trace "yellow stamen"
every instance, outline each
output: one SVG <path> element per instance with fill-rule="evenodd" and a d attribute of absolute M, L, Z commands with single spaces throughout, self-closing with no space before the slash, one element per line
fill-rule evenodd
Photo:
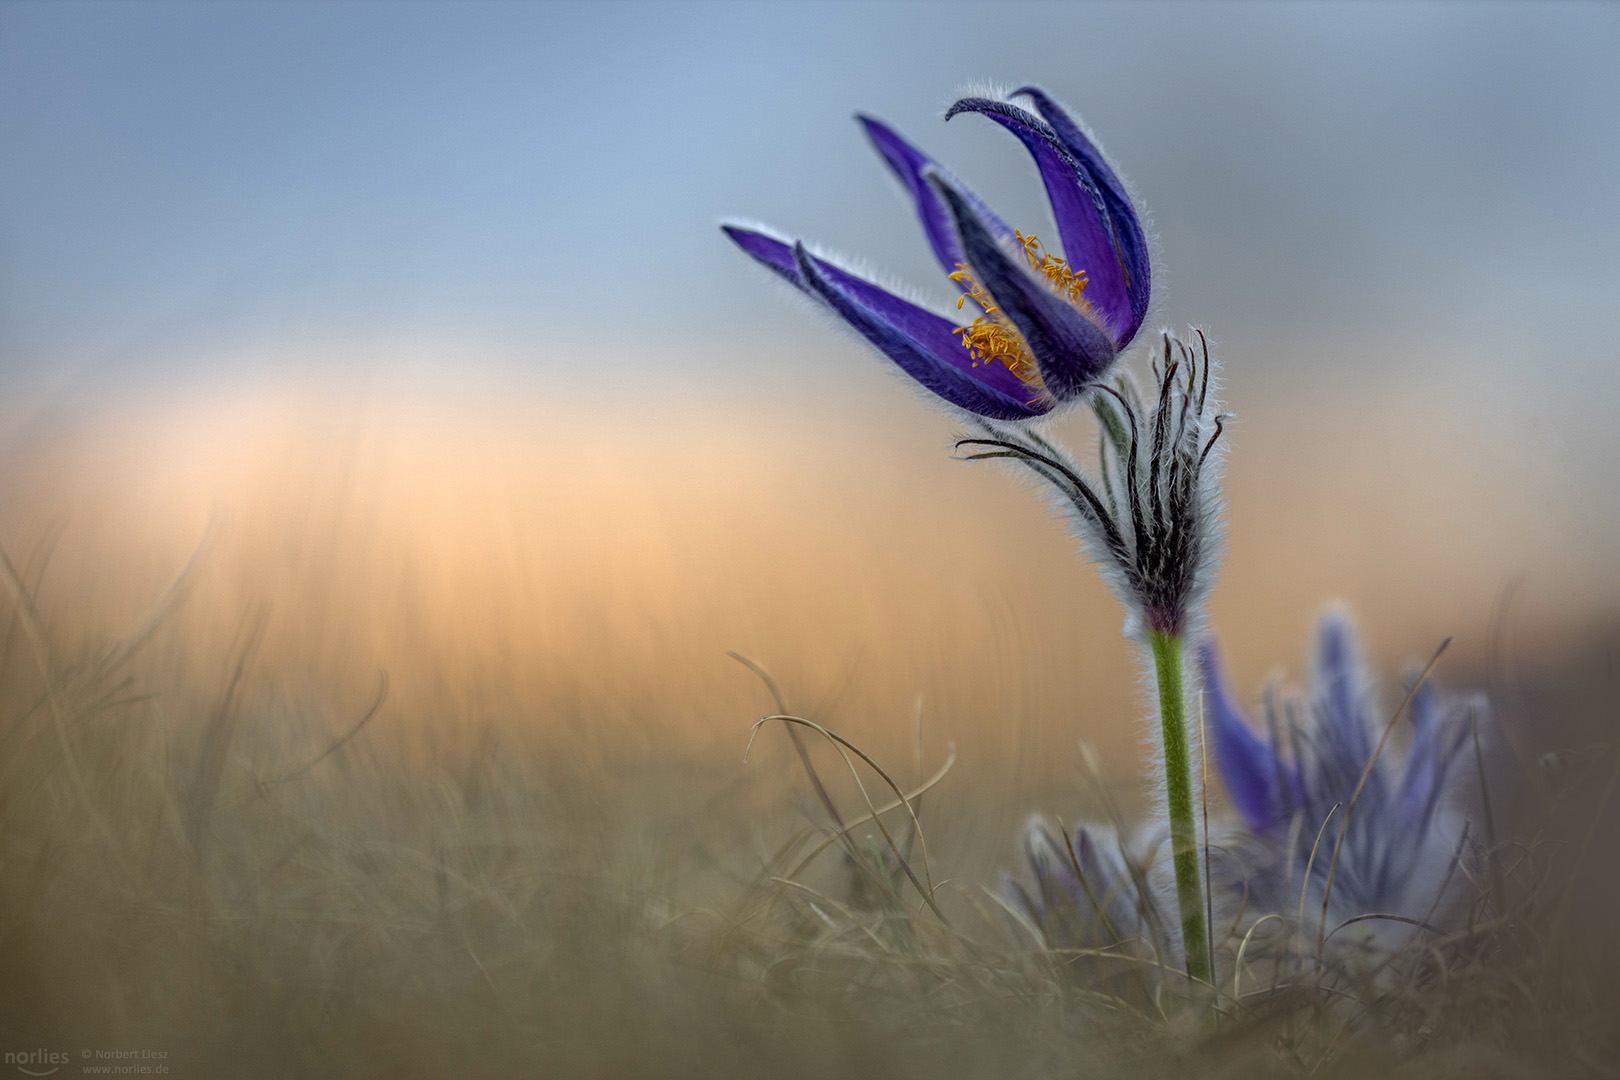
<path fill-rule="evenodd" d="M 1050 254 L 1033 234 L 1027 236 L 1016 229 L 1015 234 L 1032 268 L 1043 274 L 1056 289 L 1074 303 L 1081 303 L 1084 289 L 1088 281 L 1085 271 L 1075 271 L 1070 268 L 1066 260 Z"/>
<path fill-rule="evenodd" d="M 1017 330 L 998 307 L 967 264 L 959 263 L 950 277 L 964 285 L 966 292 L 958 300 L 959 311 L 970 297 L 984 312 L 970 323 L 954 328 L 971 354 L 974 367 L 994 361 L 1001 363 L 1023 381 L 1038 389 L 1044 389 L 1037 366 Z M 1060 294 L 1077 304 L 1084 304 L 1082 293 L 1088 281 L 1085 272 L 1072 270 L 1065 260 L 1049 253 L 1037 238 L 1015 230 L 1017 241 L 1032 269 L 1042 274 Z"/>

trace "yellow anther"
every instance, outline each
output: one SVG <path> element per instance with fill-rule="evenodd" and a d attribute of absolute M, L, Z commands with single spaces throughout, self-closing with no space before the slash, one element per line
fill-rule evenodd
<path fill-rule="evenodd" d="M 1050 254 L 1034 235 L 1026 235 L 1015 229 L 1015 234 L 1032 268 L 1043 274 L 1055 288 L 1073 302 L 1080 303 L 1088 280 L 1085 271 L 1075 271 L 1070 268 L 1066 260 Z"/>
<path fill-rule="evenodd" d="M 957 301 L 959 311 L 970 297 L 984 311 L 969 324 L 955 328 L 969 352 L 975 367 L 991 362 L 999 362 L 1032 387 L 1044 390 L 1037 366 L 1017 330 L 998 307 L 967 264 L 959 263 L 950 277 L 964 286 L 964 293 Z M 1051 255 L 1037 238 L 1015 230 L 1017 241 L 1032 269 L 1042 274 L 1060 294 L 1076 304 L 1085 304 L 1082 294 L 1087 282 L 1085 271 L 1073 271 L 1064 259 Z"/>

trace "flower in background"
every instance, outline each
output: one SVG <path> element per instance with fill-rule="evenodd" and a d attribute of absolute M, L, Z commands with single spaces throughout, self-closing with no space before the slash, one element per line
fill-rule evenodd
<path fill-rule="evenodd" d="M 1150 882 L 1151 860 L 1130 851 L 1114 829 L 1078 826 L 1071 835 L 1036 816 L 1026 824 L 1023 834 L 1023 856 L 1030 875 L 1025 881 L 1004 874 L 999 894 L 1013 912 L 1037 932 L 1049 948 L 1064 949 L 1112 947 L 1139 940 L 1162 952 L 1175 953 L 1180 942 L 1165 929 L 1172 924 L 1163 915 L 1166 891 L 1162 881 Z"/>
<path fill-rule="evenodd" d="M 972 97 L 954 103 L 945 119 L 967 111 L 985 115 L 1016 135 L 1033 157 L 1047 190 L 1063 251 L 1060 257 L 1034 236 L 1014 228 L 929 157 L 875 118 L 858 117 L 872 143 L 909 193 L 936 258 L 961 293 L 954 318 L 931 311 L 791 242 L 754 228 L 729 223 L 722 228 L 740 248 L 833 311 L 926 388 L 952 404 L 984 417 L 1006 421 L 1030 419 L 1077 397 L 1105 375 L 1142 325 L 1150 298 L 1151 268 L 1141 220 L 1116 172 L 1076 122 L 1039 89 L 1027 86 L 1010 96 L 1030 99 L 1034 112 L 1007 100 Z"/>
<path fill-rule="evenodd" d="M 1303 891 L 1317 911 L 1331 873 L 1330 915 L 1335 921 L 1378 912 L 1428 922 L 1446 914 L 1463 829 L 1451 790 L 1462 771 L 1458 761 L 1484 703 L 1479 696 L 1445 696 L 1425 681 L 1408 704 L 1411 737 L 1404 757 L 1389 745 L 1372 761 L 1384 725 L 1347 616 L 1331 611 L 1319 623 L 1312 686 L 1298 708 L 1267 702 L 1265 735 L 1258 734 L 1244 718 L 1225 683 L 1213 642 L 1204 639 L 1199 650 L 1207 725 L 1218 772 L 1252 842 L 1240 844 L 1250 908 L 1265 912 L 1295 910 Z M 1350 813 L 1336 868 L 1331 867 L 1332 851 Z M 1367 778 L 1358 798 L 1354 795 L 1364 773 Z"/>

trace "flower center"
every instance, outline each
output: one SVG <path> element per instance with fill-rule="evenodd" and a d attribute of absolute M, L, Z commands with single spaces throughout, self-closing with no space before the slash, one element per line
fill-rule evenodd
<path fill-rule="evenodd" d="M 950 278 L 963 284 L 966 291 L 956 304 L 959 311 L 970 297 L 984 311 L 969 324 L 954 329 L 970 353 L 973 368 L 989 362 L 999 362 L 1023 381 L 1036 388 L 1044 389 L 1037 366 L 1017 330 L 998 307 L 967 264 L 959 263 Z M 1085 272 L 1071 269 L 1066 260 L 1052 255 L 1036 237 L 1015 230 L 1016 238 L 1031 268 L 1046 277 L 1056 290 L 1074 303 L 1084 303 L 1082 296 L 1087 280 Z"/>

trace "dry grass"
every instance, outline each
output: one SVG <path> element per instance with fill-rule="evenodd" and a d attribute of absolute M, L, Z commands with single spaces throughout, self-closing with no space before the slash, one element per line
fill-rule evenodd
<path fill-rule="evenodd" d="M 523 441 L 502 423 L 479 444 L 462 429 L 331 439 L 388 419 L 327 416 L 318 439 L 302 406 L 295 424 L 210 412 L 203 434 L 173 425 L 140 455 L 101 452 L 138 442 L 119 431 L 7 474 L 9 558 L 0 606 L 0 1050 L 161 1050 L 174 1077 L 277 1076 L 1212 1076 L 1614 1076 L 1615 995 L 1613 685 L 1520 674 L 1493 692 L 1526 732 L 1493 774 L 1502 905 L 1486 863 L 1474 924 L 1450 939 L 1420 939 L 1377 976 L 1317 966 L 1313 938 L 1277 921 L 1220 945 L 1219 1022 L 1184 1004 L 1186 985 L 1143 948 L 1053 951 L 1036 941 L 983 887 L 1013 861 L 1015 825 L 1034 806 L 1096 815 L 1133 790 L 1130 667 L 1101 591 L 1053 600 L 1049 567 L 1067 555 L 1056 533 L 1030 542 L 1001 596 L 985 599 L 969 584 L 1007 561 L 992 513 L 950 529 L 892 499 L 893 477 L 866 477 L 867 450 L 802 431 L 786 459 L 750 456 L 759 432 L 684 446 L 681 470 L 638 474 L 672 434 L 648 427 L 628 442 Z M 779 488 L 824 507 L 833 495 L 878 538 L 761 511 L 773 531 L 740 534 L 716 481 L 780 509 Z M 817 729 L 799 728 L 825 794 L 810 782 L 784 721 L 767 722 L 743 765 L 750 722 L 795 710 L 851 739 L 915 800 L 861 822 L 895 794 L 850 748 L 853 770 Z M 1102 790 L 1076 790 L 1068 757 L 1077 730 L 1104 744 Z M 736 646 L 779 670 L 786 702 L 721 651 Z M 783 468 L 827 439 L 831 481 Z M 858 670 L 827 640 L 829 626 L 869 646 Z M 211 501 L 225 491 L 251 491 L 210 528 Z M 211 536 L 172 592 L 164 585 L 204 532 Z M 501 456 L 553 464 L 543 484 Z M 949 653 L 927 630 L 953 627 Z M 996 500 L 1002 477 L 974 490 Z"/>
<path fill-rule="evenodd" d="M 186 644 L 161 624 L 65 649 L 35 602 L 44 560 L 8 565 L 0 680 L 0 940 L 7 1047 L 160 1049 L 175 1076 L 1173 1075 L 1195 1067 L 1201 1076 L 1609 1076 L 1616 1046 L 1589 940 L 1569 935 L 1570 899 L 1547 863 L 1588 863 L 1613 837 L 1575 837 L 1571 860 L 1544 834 L 1502 847 L 1510 905 L 1461 933 L 1413 947 L 1376 976 L 1321 971 L 1287 927 L 1259 931 L 1246 945 L 1245 980 L 1221 987 L 1217 1024 L 1186 1004 L 1184 983 L 1143 949 L 1047 950 L 979 888 L 988 860 L 962 822 L 977 810 L 938 762 L 908 761 L 893 789 L 847 744 L 840 758 L 820 727 L 803 727 L 827 800 L 791 779 L 801 764 L 774 723 L 760 733 L 763 760 L 727 776 L 670 750 L 603 756 L 567 725 L 506 725 L 471 711 L 419 713 L 409 700 L 349 707 L 293 699 L 259 660 L 265 617 L 250 611 L 213 678 L 176 685 L 165 671 Z M 1596 789 L 1612 797 L 1611 757 L 1595 756 Z M 1231 981 L 1240 940 L 1223 943 L 1220 970 Z M 853 763 L 843 785 L 829 771 Z"/>

